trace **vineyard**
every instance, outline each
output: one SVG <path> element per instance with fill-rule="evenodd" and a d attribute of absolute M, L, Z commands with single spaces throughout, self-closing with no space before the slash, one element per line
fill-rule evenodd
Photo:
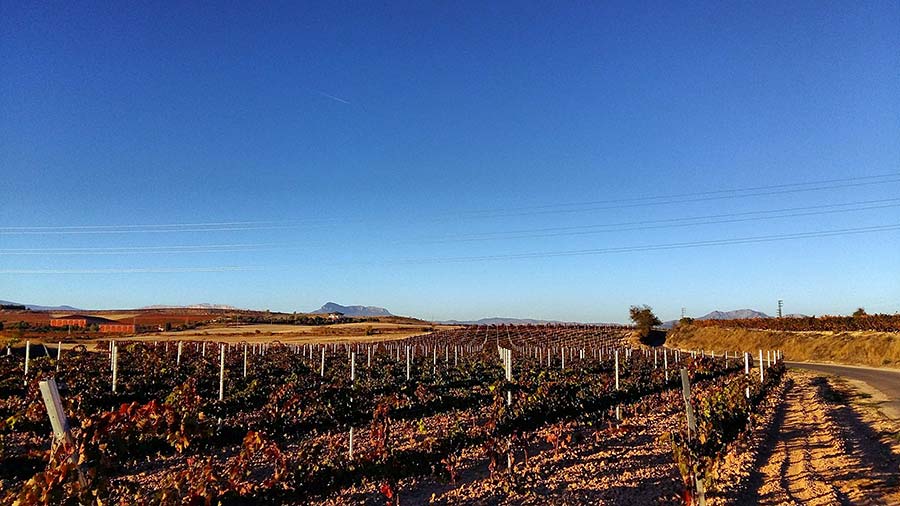
<path fill-rule="evenodd" d="M 291 504 L 330 503 L 413 504 L 428 501 L 426 481 L 451 491 L 479 484 L 506 498 L 536 485 L 542 455 L 563 458 L 580 440 L 590 436 L 599 447 L 629 431 L 629 418 L 665 412 L 680 420 L 665 436 L 668 471 L 679 476 L 654 490 L 658 503 L 700 504 L 720 488 L 723 462 L 738 441 L 746 440 L 756 425 L 754 412 L 778 383 L 784 368 L 774 353 L 715 355 L 674 350 L 629 348 L 630 328 L 593 326 L 472 326 L 393 341 L 318 345 L 181 342 L 112 342 L 34 357 L 30 345 L 0 357 L 0 492 L 3 504 Z M 52 403 L 46 395 L 57 385 L 61 410 L 51 431 Z M 487 502 L 483 495 L 470 502 Z"/>
<path fill-rule="evenodd" d="M 863 331 L 890 332 L 900 332 L 900 314 L 869 314 L 858 316 L 825 316 L 815 317 L 811 316 L 776 318 L 761 318 L 722 320 L 711 319 L 707 320 L 693 320 L 691 324 L 700 327 L 718 327 L 781 331 L 815 331 L 838 332 Z"/>

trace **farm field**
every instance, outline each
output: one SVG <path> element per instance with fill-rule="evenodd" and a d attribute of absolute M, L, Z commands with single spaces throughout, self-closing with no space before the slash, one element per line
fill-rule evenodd
<path fill-rule="evenodd" d="M 136 324 L 142 330 L 135 335 L 126 334 L 112 335 L 78 329 L 49 329 L 49 319 L 73 314 L 42 311 L 0 311 L 0 321 L 7 330 L 7 337 L 15 337 L 21 345 L 26 339 L 35 344 L 54 345 L 62 341 L 64 349 L 71 349 L 80 344 L 90 346 L 99 341 L 118 340 L 160 341 L 171 340 L 206 340 L 224 342 L 268 342 L 277 341 L 286 343 L 347 341 L 351 339 L 360 342 L 402 339 L 438 330 L 451 330 L 459 326 L 440 325 L 405 317 L 348 318 L 332 322 L 322 315 L 297 315 L 249 311 L 179 309 L 155 309 L 151 310 L 123 310 L 89 311 L 85 314 Z M 297 324 L 286 322 L 295 317 L 324 320 L 314 324 Z M 279 323 L 246 323 L 245 320 L 273 320 Z M 20 322 L 32 326 L 24 330 L 16 330 Z M 173 327 L 172 331 L 160 331 L 167 325 Z"/>
<path fill-rule="evenodd" d="M 700 353 L 627 348 L 630 327 L 485 326 L 446 330 L 394 341 L 308 344 L 189 341 L 96 343 L 92 350 L 83 347 L 29 361 L 27 375 L 23 358 L 15 354 L 0 359 L 1 433 L 0 478 L 6 504 L 206 504 L 210 503 L 341 504 L 501 503 L 538 504 L 547 499 L 606 504 L 685 504 L 706 488 L 711 502 L 723 498 L 737 480 L 719 480 L 727 456 L 741 448 L 765 422 L 765 406 L 777 399 L 784 365 L 767 359 L 764 364 L 734 358 L 704 356 Z M 52 437 L 39 382 L 54 377 L 70 429 L 60 445 L 51 445 Z M 689 380 L 696 426 L 688 435 L 681 370 Z"/>
<path fill-rule="evenodd" d="M 435 329 L 442 330 L 450 330 L 458 327 L 449 326 L 414 324 L 402 324 L 382 322 L 360 322 L 356 323 L 325 325 L 258 324 L 227 326 L 212 326 L 177 332 L 167 332 L 139 336 L 138 339 L 151 340 L 173 339 L 212 340 L 231 342 L 245 340 L 251 342 L 266 342 L 276 340 L 287 343 L 306 342 L 333 342 L 351 340 L 358 341 L 382 341 L 388 339 L 402 339 L 427 333 Z"/>

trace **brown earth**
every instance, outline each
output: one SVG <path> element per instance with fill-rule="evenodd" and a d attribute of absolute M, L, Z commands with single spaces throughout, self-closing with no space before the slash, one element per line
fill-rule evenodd
<path fill-rule="evenodd" d="M 210 326 L 191 330 L 138 335 L 136 339 L 147 341 L 184 340 L 207 340 L 221 342 L 269 342 L 277 340 L 283 343 L 330 342 L 343 341 L 364 342 L 401 339 L 412 336 L 426 334 L 436 330 L 447 330 L 457 328 L 453 326 L 423 325 L 373 322 L 324 325 L 301 325 L 267 324 L 223 326 Z"/>
<path fill-rule="evenodd" d="M 900 457 L 891 447 L 889 434 L 877 432 L 875 420 L 866 420 L 857 407 L 848 405 L 848 390 L 827 378 L 813 373 L 792 372 L 788 374 L 784 402 L 777 408 L 773 422 L 766 435 L 752 473 L 748 490 L 731 504 L 788 505 L 900 505 Z"/>
<path fill-rule="evenodd" d="M 895 423 L 864 403 L 867 397 L 839 380 L 808 372 L 789 371 L 780 387 L 760 409 L 750 438 L 740 440 L 730 447 L 718 485 L 707 496 L 709 506 L 742 505 L 900 505 L 900 431 Z M 521 449 L 515 452 L 514 474 L 500 471 L 492 478 L 482 451 L 476 448 L 464 451 L 458 466 L 460 474 L 455 484 L 427 476 L 402 480 L 399 491 L 403 504 L 531 505 L 546 504 L 596 504 L 600 505 L 679 504 L 680 481 L 669 446 L 662 436 L 685 423 L 678 392 L 667 402 L 652 402 L 658 411 L 635 406 L 637 412 L 627 414 L 621 429 L 586 426 L 576 423 L 564 430 L 574 436 L 558 453 L 544 440 L 560 429 L 558 424 L 536 431 L 527 447 L 527 457 Z M 330 497 L 324 504 L 385 504 L 374 483 L 352 486 Z"/>
<path fill-rule="evenodd" d="M 672 456 L 671 445 L 662 437 L 685 422 L 680 403 L 680 392 L 671 391 L 664 394 L 649 396 L 639 403 L 623 408 L 621 426 L 606 422 L 593 425 L 572 421 L 546 426 L 529 435 L 528 440 L 514 450 L 513 472 L 504 469 L 505 457 L 501 457 L 500 469 L 492 475 L 482 447 L 473 447 L 462 452 L 457 464 L 459 475 L 454 483 L 428 475 L 401 480 L 398 490 L 401 504 L 484 505 L 541 505 L 554 504 L 639 505 L 648 504 L 677 506 L 680 478 Z M 375 483 L 362 483 L 342 490 L 321 503 L 330 506 L 349 504 L 374 506 L 386 504 Z M 550 441 L 555 438 L 562 440 L 557 451 Z"/>

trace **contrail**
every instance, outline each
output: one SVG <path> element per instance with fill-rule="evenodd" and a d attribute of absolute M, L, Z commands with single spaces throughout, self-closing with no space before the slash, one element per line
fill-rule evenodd
<path fill-rule="evenodd" d="M 352 105 L 352 103 L 346 100 L 317 90 L 312 90 L 316 93 L 324 97 L 343 103 L 348 105 Z"/>

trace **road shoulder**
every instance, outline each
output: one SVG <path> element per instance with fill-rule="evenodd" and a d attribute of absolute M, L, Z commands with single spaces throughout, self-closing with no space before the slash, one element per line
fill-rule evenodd
<path fill-rule="evenodd" d="M 751 487 L 735 504 L 781 505 L 786 504 L 821 505 L 832 504 L 900 504 L 900 454 L 892 443 L 890 431 L 885 432 L 886 418 L 877 419 L 878 412 L 860 404 L 851 386 L 825 374 L 809 371 L 789 371 L 787 380 L 789 387 L 763 442 L 751 479 Z"/>

